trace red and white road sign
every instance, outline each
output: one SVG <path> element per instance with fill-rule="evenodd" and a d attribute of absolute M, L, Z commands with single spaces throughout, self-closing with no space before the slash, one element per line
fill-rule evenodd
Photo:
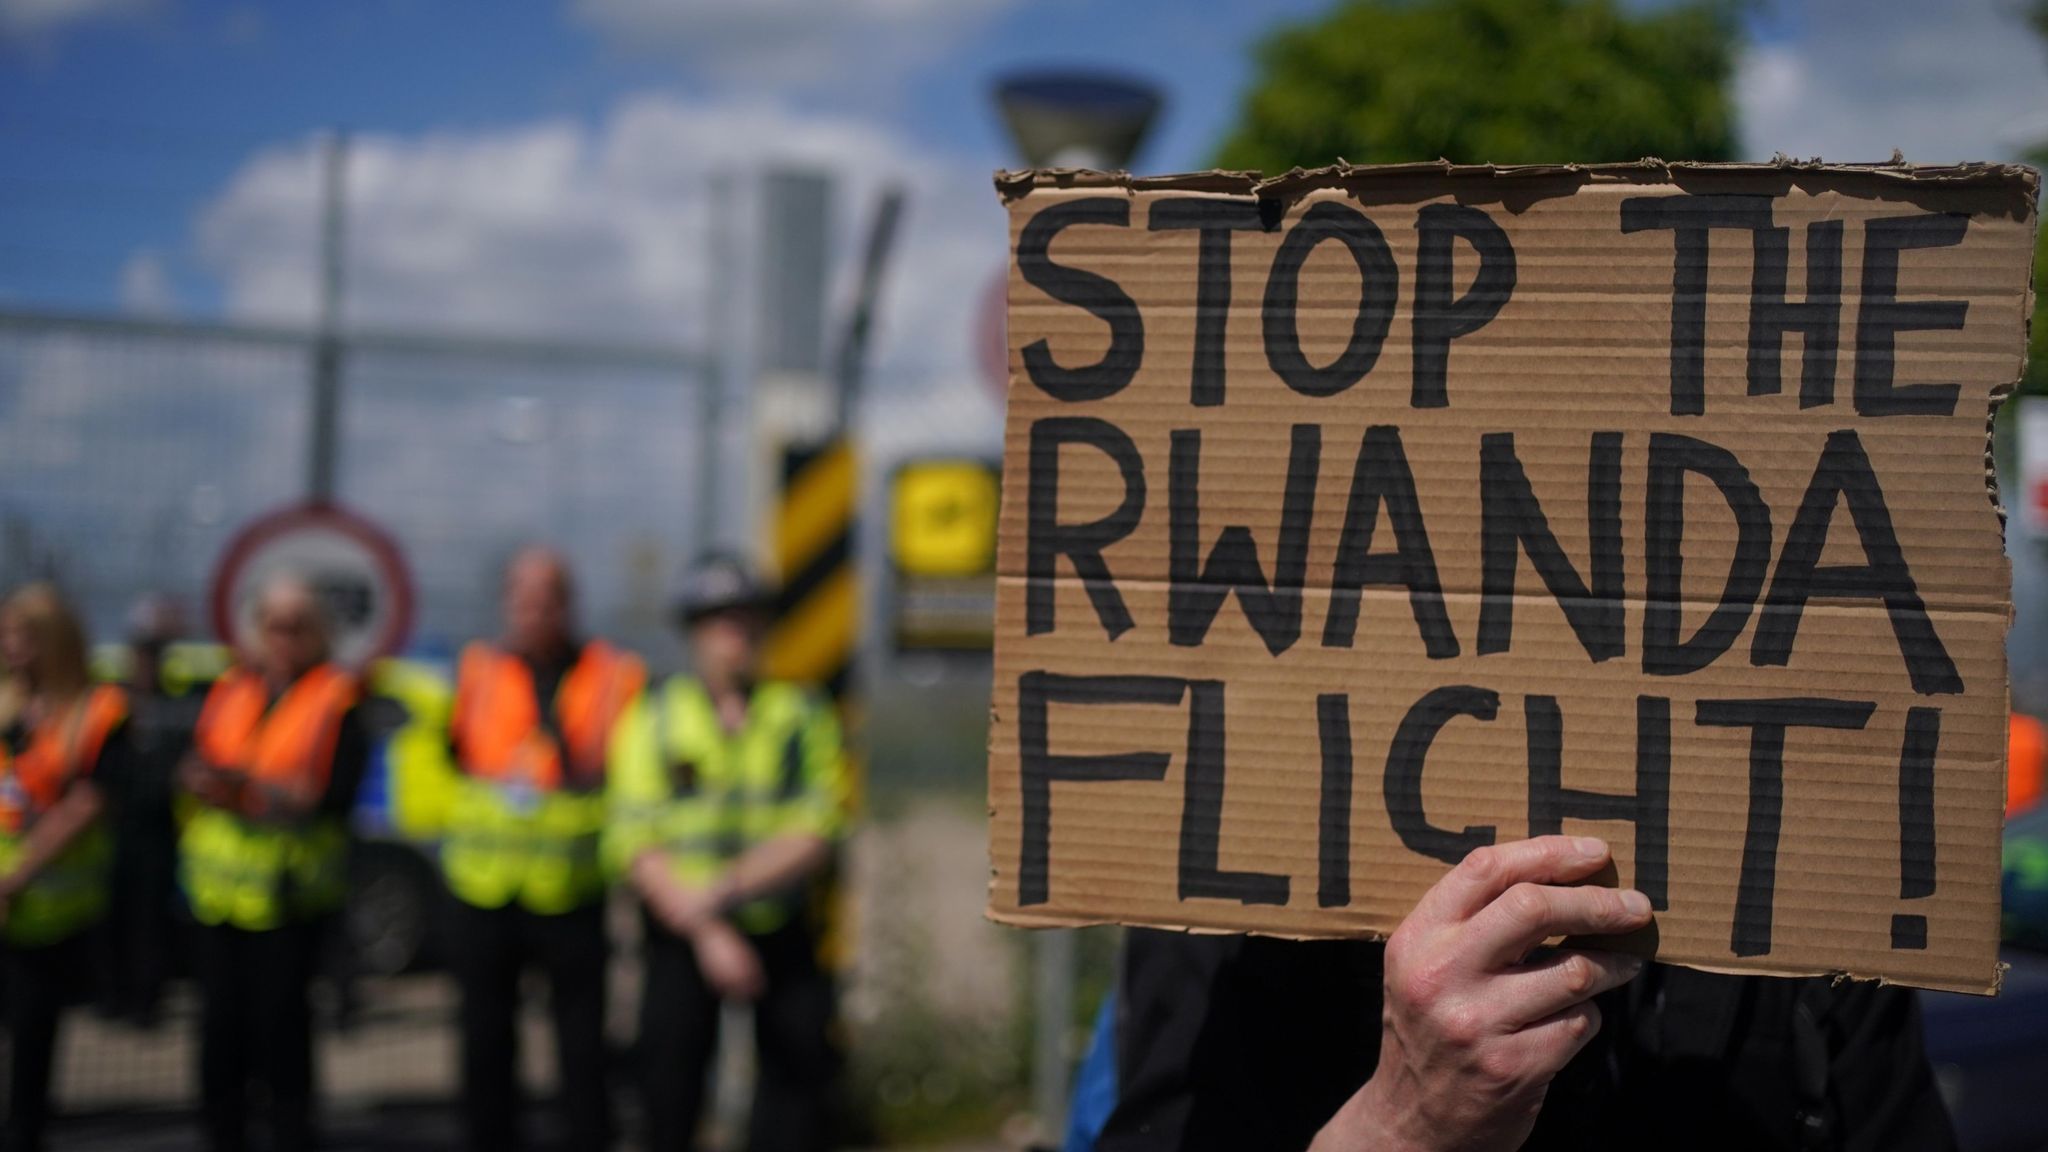
<path fill-rule="evenodd" d="M 409 634 L 413 612 L 413 587 L 402 554 L 393 539 L 371 521 L 330 503 L 309 503 L 278 510 L 251 521 L 227 544 L 216 567 L 210 593 L 212 622 L 219 637 L 241 651 L 248 651 L 256 639 L 254 612 L 256 596 L 265 581 L 277 573 L 295 573 L 313 584 L 327 604 L 334 629 L 334 659 L 354 669 L 401 649 Z"/>
<path fill-rule="evenodd" d="M 1007 330 L 1007 297 L 1008 277 L 1006 269 L 997 273 L 983 291 L 977 304 L 973 341 L 977 360 L 985 382 L 992 391 L 999 407 L 1006 402 L 1009 383 L 1009 354 Z"/>
<path fill-rule="evenodd" d="M 2019 463 L 2021 500 L 2007 499 L 2008 507 L 2017 503 L 2021 522 L 2028 533 L 2038 539 L 2048 537 L 2048 398 L 2027 396 L 2018 400 L 2017 456 Z"/>

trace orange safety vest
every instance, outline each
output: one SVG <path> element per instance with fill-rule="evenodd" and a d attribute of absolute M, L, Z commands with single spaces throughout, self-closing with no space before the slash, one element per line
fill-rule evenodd
<path fill-rule="evenodd" d="M 217 768 L 246 773 L 252 780 L 277 786 L 302 799 L 311 800 L 327 787 L 341 721 L 357 699 L 356 679 L 336 665 L 326 662 L 302 674 L 272 705 L 262 678 L 242 669 L 231 670 L 218 681 L 208 695 L 194 737 L 200 755 Z"/>
<path fill-rule="evenodd" d="M 561 741 L 543 724 L 532 673 L 525 661 L 488 643 L 470 643 L 461 658 L 449 730 L 463 770 L 472 777 L 551 793 L 567 782 L 597 783 L 603 776 L 608 739 L 620 714 L 642 689 L 646 675 L 639 659 L 598 640 L 584 645 L 550 702 Z"/>
<path fill-rule="evenodd" d="M 41 719 L 18 755 L 0 748 L 0 871 L 13 869 L 30 827 L 56 804 L 73 783 L 92 774 L 106 742 L 127 714 L 126 696 L 116 687 L 98 686 L 72 702 L 68 707 Z M 65 939 L 101 918 L 105 911 L 111 847 L 102 823 L 96 821 L 65 846 L 16 896 L 10 906 L 3 936 L 12 945 L 34 947 Z"/>
<path fill-rule="evenodd" d="M 29 741 L 19 754 L 10 756 L 0 749 L 0 836 L 17 836 L 59 800 L 72 781 L 91 774 L 108 737 L 127 715 L 126 698 L 119 688 L 104 685 L 93 688 L 57 714 L 45 716 L 30 734 Z"/>
<path fill-rule="evenodd" d="M 2040 802 L 2043 788 L 2044 760 L 2048 760 L 2048 733 L 2039 721 L 2025 714 L 2014 713 L 2010 714 L 2007 802 L 2006 810 L 2008 817 L 2030 809 Z"/>
<path fill-rule="evenodd" d="M 326 913 L 342 905 L 346 890 L 346 832 L 342 819 L 328 814 L 306 822 L 274 823 L 251 819 L 236 811 L 202 805 L 188 818 L 180 837 L 180 878 L 192 913 L 201 924 L 264 932 Z M 333 664 L 322 664 L 300 676 L 272 703 L 261 677 L 240 669 L 230 671 L 210 690 L 194 737 L 198 753 L 213 766 L 280 789 L 304 803 L 314 802 L 329 785 L 341 722 L 358 697 L 356 679 Z"/>
<path fill-rule="evenodd" d="M 532 675 L 525 662 L 488 644 L 471 644 L 462 657 L 449 729 L 462 773 L 450 805 L 440 856 L 444 876 L 453 895 L 473 907 L 497 909 L 515 901 L 534 913 L 556 916 L 602 897 L 604 882 L 599 856 L 607 749 L 616 720 L 641 691 L 645 673 L 638 659 L 598 641 L 584 645 L 549 701 L 538 701 Z M 552 730 L 541 721 L 544 706 L 557 721 Z"/>

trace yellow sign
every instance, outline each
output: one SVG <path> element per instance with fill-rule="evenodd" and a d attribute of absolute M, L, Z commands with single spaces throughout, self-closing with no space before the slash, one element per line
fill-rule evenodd
<path fill-rule="evenodd" d="M 929 460 L 908 464 L 897 471 L 893 485 L 891 531 L 893 561 L 900 572 L 917 577 L 958 577 L 985 574 L 993 565 L 1000 499 L 999 476 L 987 463 L 971 460 Z"/>

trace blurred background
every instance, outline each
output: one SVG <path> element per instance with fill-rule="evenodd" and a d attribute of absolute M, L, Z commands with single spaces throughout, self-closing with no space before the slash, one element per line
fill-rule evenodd
<path fill-rule="evenodd" d="M 2012 160 L 2048 155 L 2048 5 L 2011 0 L 1760 0 L 1750 3 L 1548 0 L 641 0 L 250 3 L 233 0 L 0 0 L 0 587 L 54 578 L 86 614 L 107 675 L 118 675 L 132 607 L 156 596 L 185 621 L 177 675 L 195 686 L 217 669 L 249 586 L 274 566 L 310 567 L 394 706 L 411 709 L 408 674 L 442 675 L 462 641 L 494 630 L 498 568 L 521 542 L 560 544 L 577 565 L 585 627 L 677 668 L 666 605 L 691 559 L 717 549 L 755 556 L 788 587 L 770 658 L 839 692 L 864 762 L 863 823 L 849 850 L 844 968 L 848 1131 L 860 1144 L 990 1149 L 1056 1142 L 1069 1072 L 1110 972 L 1114 932 L 1021 936 L 984 924 L 983 768 L 996 487 L 1007 357 L 1000 317 L 1006 229 L 988 174 L 1034 162 L 1170 171 L 1429 159 L 1505 162 L 1665 159 Z M 452 1005 L 433 940 L 431 842 L 387 773 L 374 773 L 356 823 L 366 840 L 349 921 L 369 976 L 323 1044 L 323 1092 L 338 1145 L 442 1147 L 452 1135 Z M 190 1003 L 174 987 L 159 1021 L 78 1023 L 61 1054 L 59 1147 L 191 1147 Z M 2048 976 L 2016 945 L 2007 996 L 1992 1006 L 1928 998 L 1942 1076 L 1972 1148 L 2048 1147 L 2048 1119 L 2027 1087 L 2048 1072 Z M 2015 712 L 2048 713 L 2048 415 L 2048 325 L 2035 323 L 2035 370 L 1996 421 L 2018 607 L 2011 645 Z M 2009 928 L 2019 946 L 2048 938 L 2048 834 L 2018 813 L 2008 856 Z M 745 1105 L 743 1060 L 720 1091 L 725 1130 Z M 630 1037 L 631 978 L 619 982 L 619 1043 Z"/>

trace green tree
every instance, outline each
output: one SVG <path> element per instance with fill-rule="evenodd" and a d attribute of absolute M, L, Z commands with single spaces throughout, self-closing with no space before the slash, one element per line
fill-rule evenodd
<path fill-rule="evenodd" d="M 2033 274 L 2035 293 L 2035 305 L 2030 328 L 2029 362 L 2022 392 L 2029 394 L 2048 394 L 2048 230 L 2038 231 Z M 2048 43 L 2048 0 L 2031 0 L 2023 14 L 2038 36 Z M 2040 141 L 2025 151 L 2023 159 L 2038 168 L 2048 168 L 2048 141 Z"/>
<path fill-rule="evenodd" d="M 1434 160 L 1504 163 L 1629 161 L 1650 155 L 1673 160 L 1723 160 L 1735 152 L 1734 116 L 1728 89 L 1740 35 L 1739 9 L 1732 3 L 1696 0 L 1642 13 L 1624 12 L 1611 0 L 1343 0 L 1325 17 L 1277 30 L 1257 50 L 1257 76 L 1218 158 L 1219 166 L 1273 172 L 1332 163 Z"/>

